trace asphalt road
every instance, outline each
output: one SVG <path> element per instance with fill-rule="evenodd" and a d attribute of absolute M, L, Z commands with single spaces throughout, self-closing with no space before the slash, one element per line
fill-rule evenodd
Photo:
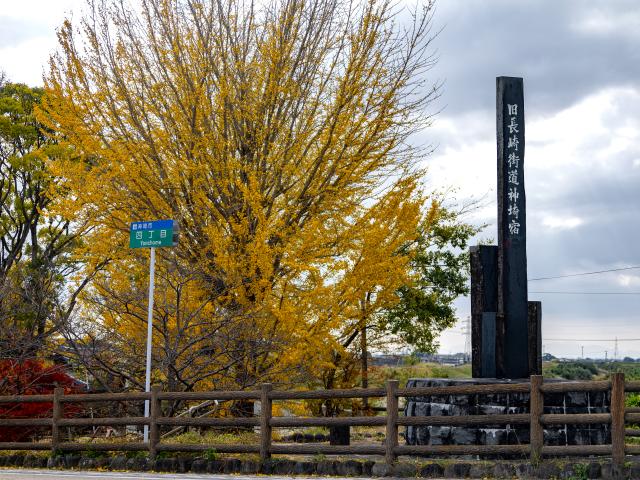
<path fill-rule="evenodd" d="M 203 474 L 153 473 L 116 472 L 74 471 L 50 470 L 11 469 L 1 469 L 0 474 L 0 480 L 66 480 L 70 479 L 83 480 L 105 479 L 140 480 L 166 480 L 176 478 L 180 480 L 235 480 L 239 479 L 254 480 L 266 480 L 265 476 L 237 475 Z M 269 476 L 269 480 L 317 480 L 322 477 L 280 476 Z M 352 477 L 342 479 L 345 480 L 372 480 L 370 479 L 359 479 Z M 334 480 L 342 480 L 338 477 L 330 477 Z"/>

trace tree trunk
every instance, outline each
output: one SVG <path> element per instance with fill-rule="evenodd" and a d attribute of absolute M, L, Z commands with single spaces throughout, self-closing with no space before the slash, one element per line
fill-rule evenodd
<path fill-rule="evenodd" d="M 360 335 L 361 343 L 361 384 L 362 388 L 368 388 L 368 357 L 367 344 L 366 327 L 366 323 L 363 323 L 361 330 L 361 337 Z M 363 409 L 368 408 L 368 397 L 363 397 L 362 401 Z"/>

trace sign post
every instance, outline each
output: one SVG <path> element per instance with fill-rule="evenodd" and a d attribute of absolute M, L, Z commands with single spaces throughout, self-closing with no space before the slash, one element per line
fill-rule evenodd
<path fill-rule="evenodd" d="M 168 247 L 175 246 L 176 242 L 174 235 L 175 226 L 173 220 L 158 220 L 160 221 L 142 222 L 133 222 L 130 226 L 130 248 L 150 248 L 150 264 L 149 287 L 146 357 L 145 392 L 150 392 L 151 372 L 152 337 L 153 327 L 152 323 L 153 313 L 155 278 L 155 247 Z M 149 438 L 149 426 L 144 424 L 144 442 L 148 444 Z M 145 400 L 144 414 L 145 418 L 149 418 L 149 400 Z"/>

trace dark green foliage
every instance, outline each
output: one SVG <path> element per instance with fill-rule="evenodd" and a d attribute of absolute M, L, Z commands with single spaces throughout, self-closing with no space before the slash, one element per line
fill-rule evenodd
<path fill-rule="evenodd" d="M 458 214 L 436 206 L 433 214 L 428 216 L 423 224 L 415 245 L 406 246 L 414 251 L 411 266 L 416 275 L 415 284 L 402 286 L 398 291 L 400 302 L 380 319 L 384 329 L 396 335 L 405 343 L 422 352 L 431 352 L 437 350 L 437 336 L 443 330 L 455 324 L 456 318 L 453 302 L 457 297 L 468 293 L 469 269 L 468 243 L 470 238 L 477 233 L 479 229 L 461 221 Z"/>
<path fill-rule="evenodd" d="M 550 371 L 550 373 L 555 376 L 570 380 L 592 380 L 595 374 L 596 376 L 598 372 L 597 366 L 590 362 L 564 362 L 556 364 Z"/>
<path fill-rule="evenodd" d="M 636 363 L 616 362 L 611 362 L 604 364 L 601 368 L 611 373 L 620 372 L 625 373 L 625 380 L 640 380 L 640 364 Z"/>
<path fill-rule="evenodd" d="M 52 193 L 54 181 L 46 164 L 65 153 L 51 140 L 49 133 L 36 121 L 35 110 L 43 94 L 42 89 L 4 82 L 0 77 L 0 329 L 3 333 L 0 343 L 0 356 L 16 358 L 37 356 L 48 338 L 59 330 L 60 320 L 68 318 L 69 311 L 64 292 L 65 277 L 75 269 L 67 255 L 75 238 L 69 234 L 70 222 L 52 215 L 47 211 L 53 199 Z"/>

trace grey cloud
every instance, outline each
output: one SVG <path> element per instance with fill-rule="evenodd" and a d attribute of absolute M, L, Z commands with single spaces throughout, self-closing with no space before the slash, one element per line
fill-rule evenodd
<path fill-rule="evenodd" d="M 639 8 L 635 0 L 601 1 L 587 3 L 577 0 L 558 2 L 554 0 L 532 0 L 515 2 L 504 0 L 441 0 L 436 7 L 435 24 L 445 27 L 436 42 L 441 59 L 432 74 L 446 79 L 443 95 L 447 115 L 469 110 L 494 109 L 494 98 L 486 92 L 495 90 L 495 77 L 501 75 L 523 76 L 525 80 L 525 93 L 529 113 L 537 114 L 568 106 L 587 94 L 604 87 L 635 84 L 640 76 L 640 54 L 637 29 L 592 30 L 579 27 L 580 22 L 590 18 L 606 20 L 611 24 L 624 23 L 619 20 L 630 13 L 637 14 Z"/>

